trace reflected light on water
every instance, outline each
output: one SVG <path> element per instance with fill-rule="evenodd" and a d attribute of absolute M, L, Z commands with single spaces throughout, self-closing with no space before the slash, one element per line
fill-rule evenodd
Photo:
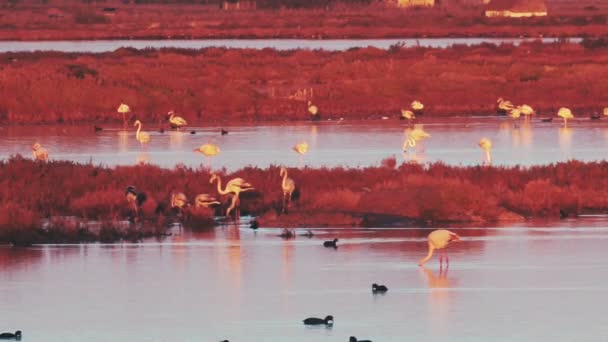
<path fill-rule="evenodd" d="M 432 330 L 442 336 L 449 336 L 450 305 L 455 292 L 450 291 L 452 285 L 448 275 L 449 267 L 441 268 L 436 273 L 423 266 L 420 268 L 426 279 L 427 286 L 430 290 L 428 299 L 429 311 L 430 316 L 429 321 L 432 325 L 433 329 Z"/>
<path fill-rule="evenodd" d="M 169 145 L 171 150 L 177 150 L 182 149 L 184 142 L 185 136 L 187 135 L 183 131 L 179 131 L 175 130 L 176 131 L 170 131 L 168 132 L 169 140 Z"/>
<path fill-rule="evenodd" d="M 121 130 L 119 131 L 118 132 L 118 148 L 119 152 L 128 152 L 130 143 L 129 138 L 129 132 L 125 130 Z"/>
<path fill-rule="evenodd" d="M 572 128 L 568 127 L 560 127 L 559 130 L 559 144 L 562 149 L 570 150 L 572 143 L 573 133 Z"/>
<path fill-rule="evenodd" d="M 150 156 L 148 152 L 143 152 L 138 155 L 136 160 L 136 164 L 146 164 L 150 162 Z"/>

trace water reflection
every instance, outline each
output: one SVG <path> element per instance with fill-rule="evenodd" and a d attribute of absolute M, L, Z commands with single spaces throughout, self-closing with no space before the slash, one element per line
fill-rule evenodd
<path fill-rule="evenodd" d="M 560 148 L 565 149 L 563 150 L 569 151 L 571 150 L 573 133 L 572 128 L 568 127 L 560 127 L 559 130 L 559 142 Z"/>
<path fill-rule="evenodd" d="M 138 155 L 136 160 L 136 164 L 146 164 L 150 162 L 150 154 L 146 151 L 147 152 L 142 152 Z"/>
<path fill-rule="evenodd" d="M 118 132 L 118 151 L 121 152 L 128 152 L 130 148 L 130 141 L 129 137 L 130 135 L 128 131 L 126 130 L 121 130 L 119 131 Z"/>
<path fill-rule="evenodd" d="M 427 286 L 430 290 L 428 300 L 430 318 L 429 319 L 432 325 L 432 330 L 440 336 L 449 336 L 450 310 L 451 303 L 453 299 L 454 292 L 450 291 L 452 287 L 451 281 L 448 277 L 448 273 L 449 267 L 440 268 L 437 274 L 424 266 L 420 268 L 426 279 Z"/>
<path fill-rule="evenodd" d="M 178 150 L 183 148 L 184 142 L 186 135 L 184 132 L 175 130 L 176 131 L 170 131 L 168 132 L 169 140 L 169 146 L 171 150 Z"/>

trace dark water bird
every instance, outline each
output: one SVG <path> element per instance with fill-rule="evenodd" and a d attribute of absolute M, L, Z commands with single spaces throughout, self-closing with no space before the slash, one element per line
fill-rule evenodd
<path fill-rule="evenodd" d="M 338 240 L 336 237 L 334 240 L 325 241 L 323 244 L 324 247 L 328 247 L 337 248 L 337 244 Z"/>
<path fill-rule="evenodd" d="M 553 118 L 551 117 L 547 118 L 542 118 L 541 121 L 544 122 L 552 122 L 553 120 Z"/>
<path fill-rule="evenodd" d="M 602 117 L 598 114 L 594 114 L 590 116 L 590 119 L 593 120 L 598 120 Z"/>
<path fill-rule="evenodd" d="M 255 219 L 253 219 L 250 223 L 250 228 L 255 230 L 259 228 L 259 222 Z"/>
<path fill-rule="evenodd" d="M 195 133 L 196 135 L 196 131 L 192 130 L 191 132 L 190 130 L 190 134 L 194 135 Z"/>
<path fill-rule="evenodd" d="M 294 237 L 295 235 L 292 229 L 284 228 L 279 236 L 280 237 L 288 239 Z"/>
<path fill-rule="evenodd" d="M 231 342 L 228 340 L 221 340 L 223 341 L 219 341 L 222 342 Z"/>
<path fill-rule="evenodd" d="M 350 342 L 373 342 L 370 340 L 359 340 L 355 337 L 354 336 L 350 336 L 349 341 Z"/>
<path fill-rule="evenodd" d="M 103 128 L 96 125 L 94 127 L 94 131 L 97 132 L 99 132 L 103 130 Z"/>
<path fill-rule="evenodd" d="M 164 133 L 165 131 L 166 130 L 162 127 L 160 127 L 158 131 L 160 132 L 158 133 Z"/>
<path fill-rule="evenodd" d="M 221 132 L 222 137 L 224 135 L 228 135 L 229 132 L 226 130 L 225 131 L 222 127 Z"/>
<path fill-rule="evenodd" d="M 373 284 L 372 285 L 372 292 L 375 293 L 385 293 L 389 290 L 388 289 L 385 285 L 379 285 L 375 283 Z"/>
<path fill-rule="evenodd" d="M 332 315 L 327 315 L 324 319 L 318 318 L 308 318 L 304 320 L 303 321 L 305 325 L 333 325 L 334 319 Z"/>
<path fill-rule="evenodd" d="M 18 330 L 14 333 L 10 333 L 6 332 L 4 333 L 0 333 L 0 339 L 5 340 L 21 340 L 22 336 L 22 332 L 19 330 Z"/>
<path fill-rule="evenodd" d="M 310 229 L 308 230 L 304 233 L 301 235 L 309 238 L 311 238 L 315 235 L 313 233 Z"/>
<path fill-rule="evenodd" d="M 560 219 L 564 219 L 568 217 L 568 213 L 562 209 L 559 210 L 560 215 Z"/>

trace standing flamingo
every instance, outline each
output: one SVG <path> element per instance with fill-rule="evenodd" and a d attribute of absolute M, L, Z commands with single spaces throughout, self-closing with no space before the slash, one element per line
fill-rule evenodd
<path fill-rule="evenodd" d="M 416 115 L 421 115 L 423 114 L 424 106 L 420 101 L 416 100 L 411 103 L 411 108 Z"/>
<path fill-rule="evenodd" d="M 220 176 L 216 174 L 212 174 L 210 178 L 210 184 L 217 180 L 217 190 L 219 194 L 224 195 L 231 194 L 233 195 L 232 200 L 230 207 L 226 210 L 226 216 L 230 216 L 230 212 L 235 209 L 235 215 L 237 219 L 240 217 L 240 193 L 247 191 L 255 190 L 253 186 L 249 183 L 245 182 L 242 178 L 235 178 L 229 181 L 226 185 L 224 189 L 221 188 L 221 180 Z"/>
<path fill-rule="evenodd" d="M 435 249 L 442 249 L 442 252 L 440 256 L 440 266 L 442 266 L 444 256 L 446 260 L 446 265 L 449 265 L 449 259 L 447 255 L 446 249 L 450 242 L 454 241 L 458 241 L 461 239 L 457 234 L 445 229 L 438 229 L 440 230 L 435 230 L 428 235 L 428 252 L 427 256 L 419 261 L 420 266 L 424 265 L 432 256 Z"/>
<path fill-rule="evenodd" d="M 43 148 L 40 143 L 35 143 L 32 147 L 32 152 L 34 160 L 37 161 L 47 162 L 48 160 L 48 153 L 47 149 Z"/>
<path fill-rule="evenodd" d="M 490 139 L 488 138 L 482 138 L 479 142 L 478 144 L 480 147 L 484 152 L 484 160 L 483 164 L 486 165 L 490 165 L 492 164 L 491 153 L 492 143 Z"/>
<path fill-rule="evenodd" d="M 173 192 L 171 195 L 171 208 L 178 217 L 182 216 L 185 209 L 188 205 L 188 203 L 187 198 L 185 194 L 181 192 L 176 192 L 178 193 Z"/>
<path fill-rule="evenodd" d="M 131 111 L 129 106 L 127 104 L 121 103 L 117 109 L 117 112 L 122 114 L 123 118 L 123 129 L 126 129 L 127 123 L 126 117 L 126 113 L 128 113 Z"/>
<path fill-rule="evenodd" d="M 147 144 L 149 143 L 150 139 L 150 135 L 146 132 L 141 132 L 141 128 L 142 124 L 141 124 L 140 120 L 136 120 L 133 126 L 137 126 L 136 136 L 136 140 L 139 141 L 142 148 Z"/>
<path fill-rule="evenodd" d="M 138 220 L 141 207 L 146 200 L 147 196 L 145 192 L 138 192 L 134 186 L 128 186 L 125 191 L 125 196 L 130 209 L 132 214 L 133 214 L 132 218 L 134 221 Z"/>
<path fill-rule="evenodd" d="M 564 122 L 564 127 L 567 127 L 567 120 L 569 119 L 573 119 L 574 117 L 574 116 L 569 108 L 563 107 L 562 106 L 559 110 L 557 115 L 562 118 L 563 118 Z"/>
<path fill-rule="evenodd" d="M 171 126 L 176 128 L 178 130 L 182 127 L 187 125 L 187 121 L 181 117 L 175 115 L 174 111 L 169 111 L 167 115 L 169 116 L 169 121 Z"/>
<path fill-rule="evenodd" d="M 314 106 L 311 101 L 308 101 L 307 106 L 308 111 L 311 115 L 311 119 L 312 121 L 316 121 L 320 120 L 320 116 L 318 108 L 315 104 Z"/>
<path fill-rule="evenodd" d="M 193 151 L 198 152 L 202 154 L 206 157 L 207 161 L 207 168 L 211 170 L 211 157 L 218 155 L 220 152 L 220 148 L 216 145 L 211 143 L 207 143 L 193 150 Z"/>
<path fill-rule="evenodd" d="M 535 115 L 535 113 L 534 109 L 530 106 L 526 104 L 524 104 L 517 107 L 520 112 L 525 116 L 525 120 L 528 121 L 530 120 L 531 115 Z"/>
<path fill-rule="evenodd" d="M 515 108 L 511 101 L 505 101 L 502 97 L 497 100 L 497 104 L 498 108 L 497 110 L 498 114 L 505 115 Z"/>
<path fill-rule="evenodd" d="M 282 209 L 283 213 L 287 213 L 287 210 L 290 205 L 293 194 L 295 190 L 295 183 L 292 178 L 288 177 L 287 169 L 285 167 L 281 167 L 280 172 L 280 176 L 283 177 L 282 180 L 281 186 L 283 193 L 283 207 Z"/>
<path fill-rule="evenodd" d="M 200 194 L 195 197 L 194 202 L 195 207 L 199 208 L 201 207 L 208 208 L 214 205 L 218 205 L 221 204 L 216 198 L 208 194 Z"/>

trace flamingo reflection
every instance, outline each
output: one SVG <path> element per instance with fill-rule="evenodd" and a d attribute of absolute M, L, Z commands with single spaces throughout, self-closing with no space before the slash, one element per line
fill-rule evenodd
<path fill-rule="evenodd" d="M 453 294 L 450 290 L 453 286 L 448 276 L 448 267 L 442 268 L 436 273 L 424 267 L 420 267 L 421 270 L 426 280 L 427 286 L 430 291 L 428 299 L 429 303 L 430 319 L 433 323 L 433 331 L 445 336 L 449 336 L 450 306 L 450 300 Z"/>
<path fill-rule="evenodd" d="M 148 152 L 142 152 L 137 156 L 136 163 L 141 165 L 146 164 L 148 164 L 150 160 L 150 156 Z"/>

